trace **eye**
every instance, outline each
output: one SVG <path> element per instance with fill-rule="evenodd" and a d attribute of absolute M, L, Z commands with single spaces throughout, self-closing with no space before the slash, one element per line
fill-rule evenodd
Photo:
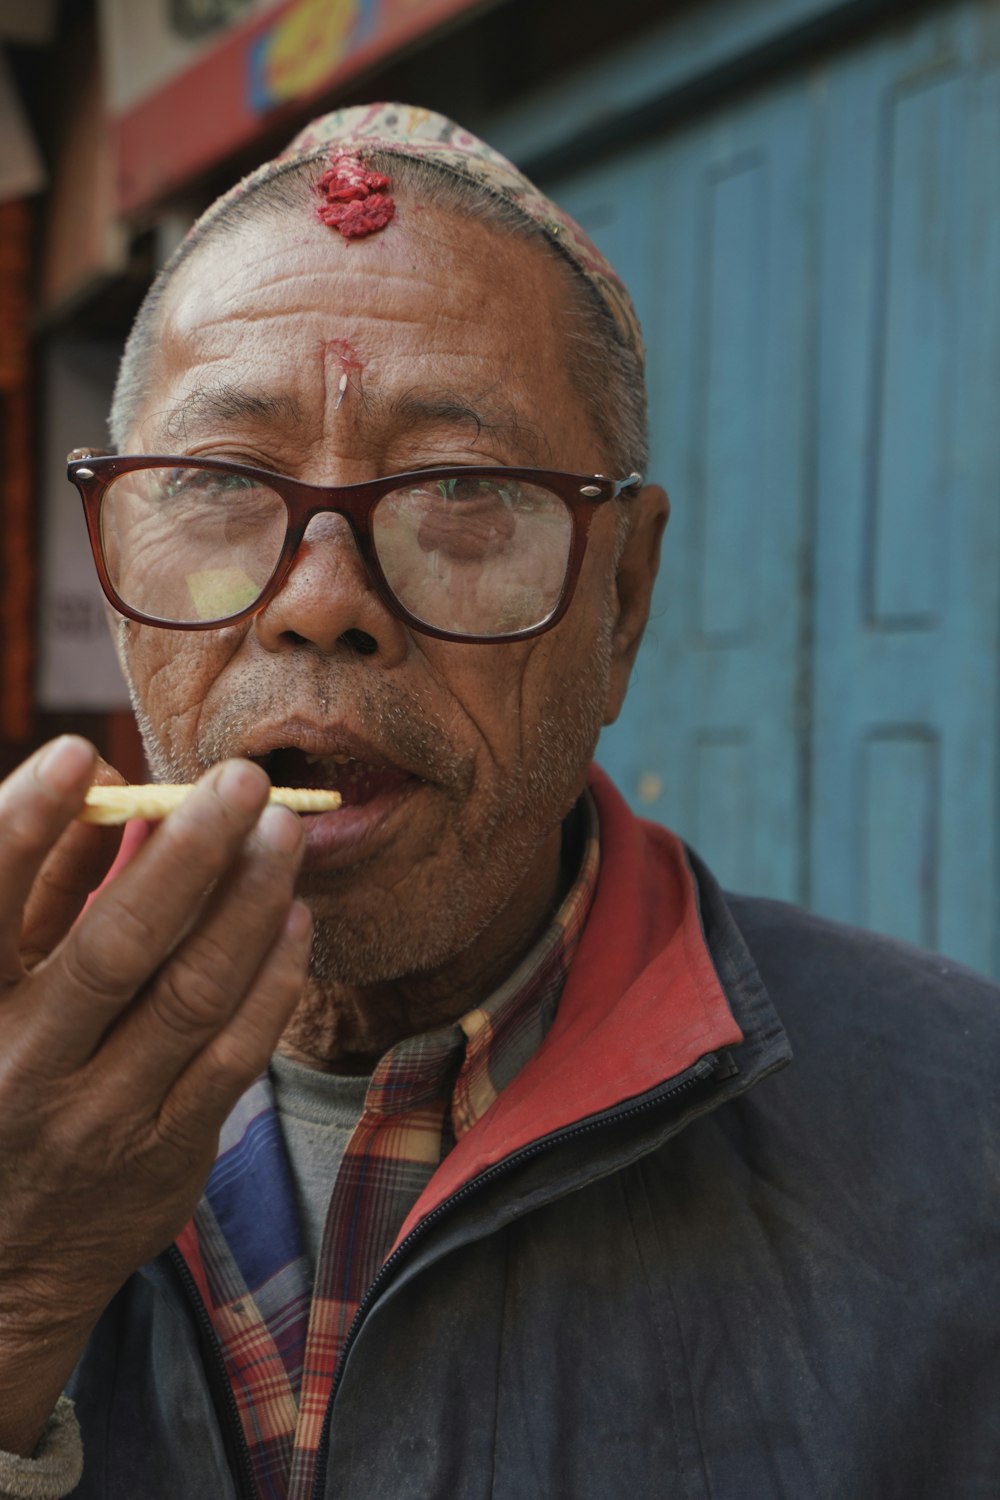
<path fill-rule="evenodd" d="M 523 486 L 517 481 L 498 477 L 454 476 L 453 476 L 453 477 L 435 482 L 427 487 L 435 499 L 442 499 L 456 506 L 474 506 L 478 508 L 487 505 L 492 508 L 502 506 L 507 509 L 525 509 Z"/>
<path fill-rule="evenodd" d="M 197 497 L 212 498 L 232 495 L 234 491 L 245 491 L 257 487 L 255 481 L 246 476 L 217 471 L 188 468 L 177 468 L 159 471 L 162 479 L 159 485 L 160 498 L 167 500 L 186 497 Z"/>
<path fill-rule="evenodd" d="M 438 482 L 438 489 L 443 498 L 456 503 L 473 501 L 488 496 L 492 499 L 496 493 L 495 481 L 469 476 L 459 476 Z"/>

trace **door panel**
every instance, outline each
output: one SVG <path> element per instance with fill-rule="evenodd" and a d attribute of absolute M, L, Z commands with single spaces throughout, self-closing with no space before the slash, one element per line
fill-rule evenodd
<path fill-rule="evenodd" d="M 810 901 L 818 910 L 942 949 L 984 970 L 996 968 L 996 838 L 998 581 L 1000 577 L 1000 321 L 997 316 L 1000 114 L 995 38 L 984 7 L 967 5 L 829 66 L 824 209 L 825 247 L 820 286 L 818 501 Z"/>
<path fill-rule="evenodd" d="M 665 483 L 675 502 L 652 616 L 623 716 L 602 738 L 598 755 L 636 807 L 667 823 L 697 846 L 727 885 L 802 901 L 823 913 L 906 937 L 998 974 L 998 772 L 1000 587 L 1000 3 L 965 0 L 831 52 L 804 74 L 719 108 L 603 165 L 547 186 L 584 223 L 632 287 L 648 341 L 653 477 Z"/>
<path fill-rule="evenodd" d="M 675 501 L 652 617 L 622 719 L 603 735 L 598 757 L 640 809 L 664 821 L 692 841 L 730 885 L 794 899 L 800 889 L 804 840 L 797 694 L 805 596 L 800 577 L 806 528 L 808 430 L 810 181 L 815 169 L 815 118 L 806 84 L 797 82 L 596 171 L 551 188 L 615 262 L 635 295 L 649 348 L 652 455 L 650 476 L 664 483 Z"/>

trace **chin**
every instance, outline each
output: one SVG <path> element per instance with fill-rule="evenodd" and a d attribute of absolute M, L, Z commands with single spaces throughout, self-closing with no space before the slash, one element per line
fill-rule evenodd
<path fill-rule="evenodd" d="M 502 911 L 506 900 L 496 892 L 486 892 L 480 884 L 475 901 L 449 898 L 404 904 L 388 903 L 380 892 L 371 902 L 352 901 L 349 889 L 340 900 L 326 889 L 321 894 L 306 883 L 301 893 L 314 912 L 314 936 L 309 975 L 315 982 L 360 987 L 392 983 L 445 970 L 461 958 Z"/>
<path fill-rule="evenodd" d="M 412 942 L 401 931 L 385 931 L 378 923 L 368 929 L 356 927 L 347 922 L 316 917 L 309 972 L 313 983 L 361 988 L 398 982 L 444 965 L 453 955 L 447 943 Z"/>

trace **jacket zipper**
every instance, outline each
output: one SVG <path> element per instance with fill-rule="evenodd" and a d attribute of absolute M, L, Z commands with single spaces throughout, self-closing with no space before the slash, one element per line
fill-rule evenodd
<path fill-rule="evenodd" d="M 365 1318 L 401 1259 L 427 1231 L 458 1204 L 523 1163 L 560 1144 L 661 1107 L 708 1078 L 716 1071 L 718 1058 L 711 1053 L 694 1065 L 684 1080 L 639 1103 L 620 1108 L 537 1140 L 497 1163 L 461 1187 L 420 1221 L 380 1268 L 361 1301 L 351 1325 L 335 1371 L 320 1438 L 311 1500 L 323 1500 L 322 1490 L 325 1485 L 333 1405 L 348 1355 Z M 212 1359 L 208 1382 L 228 1421 L 232 1445 L 239 1460 L 237 1480 L 242 1500 L 259 1500 L 255 1472 L 220 1344 L 199 1290 L 176 1244 L 165 1251 L 186 1293 Z"/>
<path fill-rule="evenodd" d="M 236 1401 L 229 1379 L 221 1346 L 200 1292 L 188 1267 L 176 1245 L 170 1245 L 166 1253 L 177 1274 L 192 1305 L 206 1345 L 212 1354 L 212 1368 L 208 1371 L 210 1387 L 219 1400 L 228 1418 L 234 1448 L 239 1459 L 240 1471 L 236 1477 L 241 1500 L 260 1500 L 253 1462 L 240 1419 Z"/>
<path fill-rule="evenodd" d="M 465 1184 L 422 1219 L 381 1266 L 362 1299 L 348 1332 L 334 1375 L 320 1436 L 311 1500 L 323 1500 L 329 1453 L 329 1436 L 334 1402 L 349 1352 L 365 1318 L 401 1259 L 424 1234 L 456 1205 L 524 1162 L 558 1145 L 644 1113 L 657 1110 L 666 1102 L 689 1090 L 715 1073 L 719 1060 L 716 1054 L 708 1054 L 691 1068 L 686 1078 L 652 1097 L 635 1104 L 607 1112 L 587 1122 L 547 1135 L 505 1158 Z"/>

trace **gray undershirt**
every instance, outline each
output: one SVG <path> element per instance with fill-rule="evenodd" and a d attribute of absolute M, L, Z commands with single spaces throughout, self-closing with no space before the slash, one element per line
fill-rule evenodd
<path fill-rule="evenodd" d="M 276 1054 L 272 1058 L 270 1070 L 277 1112 L 289 1158 L 306 1253 L 315 1272 L 327 1213 L 339 1167 L 352 1134 L 362 1114 L 370 1077 L 327 1074 Z"/>

